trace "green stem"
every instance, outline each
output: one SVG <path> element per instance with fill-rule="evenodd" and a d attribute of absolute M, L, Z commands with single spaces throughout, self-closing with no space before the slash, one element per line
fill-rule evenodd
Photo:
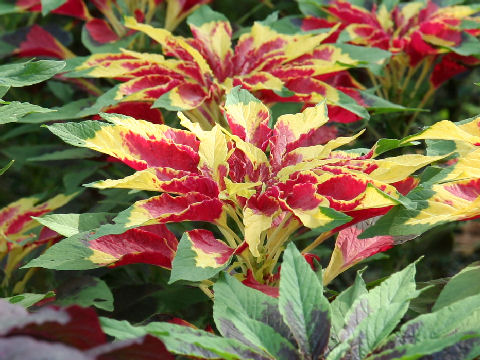
<path fill-rule="evenodd" d="M 305 248 L 302 250 L 302 254 L 308 253 L 308 252 L 312 250 L 319 245 L 333 234 L 332 231 L 328 231 L 321 234 L 310 244 Z"/>

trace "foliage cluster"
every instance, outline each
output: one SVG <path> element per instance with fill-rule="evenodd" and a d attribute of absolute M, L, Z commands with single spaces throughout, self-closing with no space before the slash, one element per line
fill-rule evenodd
<path fill-rule="evenodd" d="M 433 0 L 418 1 L 268 0 L 223 1 L 201 0 L 28 0 L 7 0 L 0 5 L 0 352 L 9 359 L 34 359 L 40 351 L 48 359 L 169 359 L 189 357 L 205 359 L 470 359 L 480 358 L 480 299 L 478 251 L 462 257 L 452 251 L 452 237 L 460 222 L 480 218 L 480 106 L 461 94 L 479 94 L 474 84 L 480 63 L 480 6 L 466 2 Z"/>

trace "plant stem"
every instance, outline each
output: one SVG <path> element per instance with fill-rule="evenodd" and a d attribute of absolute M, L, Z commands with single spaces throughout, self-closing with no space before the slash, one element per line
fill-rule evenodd
<path fill-rule="evenodd" d="M 328 231 L 321 234 L 310 244 L 305 248 L 302 250 L 302 254 L 308 253 L 310 251 L 319 245 L 333 234 L 332 231 Z"/>

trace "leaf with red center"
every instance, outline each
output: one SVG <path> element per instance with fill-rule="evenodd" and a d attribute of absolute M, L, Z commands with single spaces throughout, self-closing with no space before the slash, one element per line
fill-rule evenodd
<path fill-rule="evenodd" d="M 330 262 L 323 275 L 324 283 L 328 284 L 338 275 L 362 260 L 375 254 L 387 250 L 395 245 L 395 239 L 391 236 L 377 236 L 365 239 L 358 239 L 358 235 L 375 222 L 375 219 L 370 219 L 356 224 L 340 231 L 337 237 L 334 251 L 331 257 Z"/>
<path fill-rule="evenodd" d="M 366 209 L 373 209 L 386 207 L 399 204 L 398 196 L 396 190 L 393 186 L 374 181 L 365 176 L 355 176 L 351 174 L 343 174 L 341 175 L 333 175 L 326 180 L 318 184 L 317 188 L 318 194 L 323 195 L 329 202 L 332 209 L 343 212 Z"/>
<path fill-rule="evenodd" d="M 233 52 L 231 46 L 231 42 L 232 30 L 227 18 L 223 14 L 213 11 L 207 6 L 202 6 L 188 17 L 187 21 L 194 37 L 190 44 L 198 50 L 206 60 L 218 80 L 222 82 L 231 75 L 232 69 L 232 62 Z"/>
<path fill-rule="evenodd" d="M 161 168 L 154 167 L 135 172 L 134 174 L 122 179 L 114 180 L 108 180 L 100 181 L 87 185 L 93 187 L 102 189 L 109 188 L 119 188 L 143 190 L 150 191 L 167 192 L 173 194 L 187 194 L 193 192 L 200 193 L 210 197 L 217 197 L 219 194 L 219 186 L 211 177 L 199 175 L 194 173 L 168 168 Z"/>
<path fill-rule="evenodd" d="M 282 193 L 280 197 L 282 202 L 282 208 L 294 214 L 301 222 L 305 226 L 314 229 L 325 231 L 330 230 L 352 219 L 348 216 L 327 207 L 329 204 L 326 198 L 321 195 L 317 192 L 317 185 L 318 181 L 317 177 L 312 174 L 296 174 L 284 183 L 278 185 Z"/>
<path fill-rule="evenodd" d="M 166 56 L 173 56 L 183 60 L 196 63 L 196 68 L 198 69 L 198 73 L 201 77 L 213 75 L 211 70 L 207 62 L 197 50 L 186 42 L 184 38 L 174 36 L 168 31 L 164 29 L 154 28 L 152 26 L 138 23 L 134 18 L 127 17 L 124 24 L 129 28 L 143 32 L 159 43 L 162 47 Z"/>
<path fill-rule="evenodd" d="M 200 160 L 199 161 L 198 167 L 202 175 L 212 178 L 213 180 L 217 182 L 220 188 L 224 188 L 224 178 L 228 170 L 227 156 L 228 157 L 227 137 L 220 126 L 216 125 L 210 130 L 204 131 L 198 123 L 193 123 L 181 113 L 178 114 L 181 120 L 181 125 L 187 128 L 195 134 L 200 141 L 200 144 L 198 152 Z"/>
<path fill-rule="evenodd" d="M 159 266 L 167 269 L 171 269 L 171 265 L 177 249 L 177 240 L 174 234 L 167 229 L 165 225 L 152 225 L 129 230 L 122 234 L 116 235 L 109 235 L 103 236 L 91 241 L 86 244 L 94 253 L 87 259 L 94 263 L 104 266 L 115 267 L 135 263 L 144 263 Z"/>
<path fill-rule="evenodd" d="M 38 204 L 39 198 L 34 197 L 28 198 L 24 198 L 10 204 L 6 207 L 0 210 L 0 234 L 12 241 L 19 239 L 23 236 L 25 236 L 28 231 L 39 225 L 37 221 L 31 218 L 41 216 L 62 206 L 72 199 L 76 194 L 70 195 L 59 195 L 44 202 Z M 5 239 L 0 238 L 0 250 L 4 245 Z"/>
<path fill-rule="evenodd" d="M 272 131 L 269 127 L 270 115 L 269 109 L 262 103 L 248 92 L 237 87 L 231 90 L 227 95 L 225 106 L 225 116 L 229 124 L 232 134 L 239 136 L 243 140 L 254 145 L 263 151 L 267 148 L 270 137 Z"/>
<path fill-rule="evenodd" d="M 418 235 L 435 226 L 453 221 L 474 219 L 480 216 L 480 182 L 478 175 L 474 178 L 461 178 L 458 180 L 449 180 L 448 176 L 465 173 L 460 169 L 465 167 L 464 163 L 459 162 L 450 169 L 446 169 L 447 174 L 445 178 L 438 180 L 444 182 L 429 184 L 419 187 L 411 192 L 406 196 L 417 206 L 409 209 L 402 207 L 395 208 L 385 215 L 373 226 L 366 231 L 362 236 L 371 236 L 388 234 L 393 235 Z"/>
<path fill-rule="evenodd" d="M 191 82 L 185 82 L 158 96 L 152 107 L 161 107 L 171 111 L 195 109 L 201 106 L 207 99 L 209 94 L 207 92 L 204 86 Z"/>
<path fill-rule="evenodd" d="M 420 179 L 416 177 L 410 176 L 400 181 L 392 183 L 391 185 L 395 187 L 399 193 L 405 196 L 416 187 L 417 187 L 420 182 Z"/>
<path fill-rule="evenodd" d="M 475 149 L 477 145 L 480 146 L 480 116 L 458 123 L 454 123 L 447 120 L 440 121 L 426 128 L 422 131 L 416 134 L 407 137 L 401 140 L 402 144 L 417 140 L 452 140 L 457 142 L 469 144 L 473 145 L 471 150 Z"/>
<path fill-rule="evenodd" d="M 264 71 L 269 72 L 274 69 L 307 53 L 314 50 L 330 34 L 286 34 L 278 32 L 269 24 L 273 18 L 262 22 L 255 22 L 249 33 L 246 33 L 241 36 L 235 48 L 233 61 L 234 73 L 238 75 L 245 75 L 251 73 Z"/>
<path fill-rule="evenodd" d="M 293 115 L 281 115 L 278 119 L 273 130 L 273 135 L 270 140 L 271 154 L 271 162 L 274 167 L 282 167 L 282 161 L 285 154 L 299 147 L 305 147 L 319 145 L 316 141 L 320 138 L 315 135 L 320 132 L 321 127 L 328 122 L 328 116 L 325 102 L 316 106 L 305 109 L 302 113 Z"/>
<path fill-rule="evenodd" d="M 221 218 L 223 204 L 217 197 L 210 197 L 199 193 L 191 192 L 185 195 L 173 197 L 168 194 L 164 194 L 144 200 L 138 201 L 129 208 L 122 212 L 114 219 L 116 223 L 126 228 L 140 225 L 163 224 L 171 222 L 194 221 L 200 221 L 215 222 Z"/>
<path fill-rule="evenodd" d="M 198 156 L 198 142 L 193 134 L 185 131 L 173 129 L 167 126 L 154 124 L 141 120 L 137 120 L 130 117 L 120 115 L 104 114 L 103 117 L 116 124 L 108 124 L 97 121 L 87 121 L 79 123 L 52 124 L 49 129 L 68 143 L 76 146 L 87 147 L 107 154 L 117 158 L 135 169 L 139 170 L 151 167 L 170 167 L 174 169 L 197 172 Z M 170 156 L 158 156 L 163 153 L 168 153 Z"/>
<path fill-rule="evenodd" d="M 275 76 L 268 72 L 262 71 L 257 71 L 249 74 L 234 77 L 232 83 L 233 86 L 239 86 L 253 92 L 253 91 L 264 90 L 272 90 L 281 93 L 282 91 L 289 90 L 284 87 L 284 82 Z"/>
<path fill-rule="evenodd" d="M 136 100 L 141 101 L 153 101 L 167 94 L 178 86 L 179 82 L 176 78 L 172 78 L 168 76 L 152 74 L 153 75 L 147 75 L 134 78 L 125 82 L 120 85 L 116 97 L 117 99 L 125 101 L 132 101 Z"/>
<path fill-rule="evenodd" d="M 110 76 L 117 77 L 127 74 L 131 70 L 137 69 L 141 66 L 146 64 L 145 60 L 139 60 L 134 56 L 127 53 L 121 53 L 115 54 L 95 54 L 85 58 L 78 58 L 74 65 L 74 70 L 68 74 L 72 77 L 99 77 L 103 76 L 108 77 Z"/>
<path fill-rule="evenodd" d="M 261 255 L 258 249 L 263 248 L 263 244 L 261 244 L 261 233 L 271 228 L 274 217 L 281 211 L 278 199 L 280 193 L 277 187 L 270 187 L 264 192 L 253 196 L 249 198 L 243 210 L 243 221 L 245 228 L 245 240 L 248 244 L 251 253 L 256 257 L 260 257 Z"/>
<path fill-rule="evenodd" d="M 213 234 L 209 231 L 200 229 L 186 232 L 182 237 L 179 243 L 177 253 L 173 261 L 172 267 L 172 271 L 169 284 L 179 280 L 200 281 L 213 277 L 228 265 L 236 249 L 231 248 L 222 241 L 215 238 Z"/>
<path fill-rule="evenodd" d="M 61 342 L 79 349 L 85 350 L 106 343 L 106 336 L 102 331 L 96 314 L 94 310 L 89 308 L 82 308 L 78 306 L 72 306 L 62 309 L 51 307 L 42 308 L 34 313 L 30 314 L 24 309 L 16 305 L 10 304 L 3 300 L 0 300 L 0 315 L 2 319 L 0 326 L 0 334 L 5 337 L 22 336 L 27 336 L 44 339 L 53 342 Z"/>

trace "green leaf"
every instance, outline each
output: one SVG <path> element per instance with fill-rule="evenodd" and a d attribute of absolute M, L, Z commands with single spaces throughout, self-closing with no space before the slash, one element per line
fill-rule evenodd
<path fill-rule="evenodd" d="M 11 160 L 7 165 L 2 168 L 0 168 L 0 175 L 2 175 L 13 165 L 14 161 L 15 160 Z"/>
<path fill-rule="evenodd" d="M 89 260 L 89 258 L 95 253 L 84 244 L 89 238 L 90 232 L 83 232 L 62 240 L 48 249 L 42 254 L 25 265 L 21 268 L 27 268 L 38 267 L 57 270 L 87 270 L 97 268 L 101 266 Z"/>
<path fill-rule="evenodd" d="M 9 102 L 3 102 L 0 100 L 0 125 L 13 122 L 17 122 L 21 118 L 28 114 L 33 113 L 44 113 L 53 112 L 54 110 L 35 105 L 29 103 L 25 103 L 15 101 Z M 2 103 L 6 105 L 1 105 Z"/>
<path fill-rule="evenodd" d="M 368 360 L 401 360 L 424 359 L 435 359 L 470 360 L 477 359 L 480 354 L 480 335 L 474 334 L 456 333 L 444 338 L 438 338 L 423 341 L 418 344 L 401 345 L 397 346 L 392 349 L 381 352 L 369 357 Z"/>
<path fill-rule="evenodd" d="M 108 335 L 113 337 L 117 340 L 124 340 L 132 338 L 139 337 L 146 335 L 147 333 L 143 326 L 135 326 L 131 325 L 128 321 L 124 320 L 121 321 L 109 318 L 101 317 L 99 319 L 103 331 Z"/>
<path fill-rule="evenodd" d="M 37 61 L 30 61 L 22 63 L 10 64 L 0 66 L 0 85 L 4 85 L 14 87 L 21 87 L 39 83 L 52 77 L 61 71 L 65 66 L 65 61 L 42 60 Z"/>
<path fill-rule="evenodd" d="M 76 119 L 82 117 L 83 115 L 80 113 L 85 106 L 90 105 L 92 100 L 89 98 L 71 102 L 61 107 L 51 109 L 56 111 L 44 114 L 38 114 L 34 113 L 24 117 L 18 122 L 25 123 L 40 124 L 51 121 L 63 121 Z M 90 115 L 92 114 L 88 114 L 84 116 Z"/>
<path fill-rule="evenodd" d="M 455 142 L 456 141 L 448 140 L 426 140 L 425 142 L 426 144 L 427 156 L 435 156 L 444 155 L 452 153 L 456 150 L 457 146 Z"/>
<path fill-rule="evenodd" d="M 66 237 L 69 237 L 84 232 L 96 229 L 101 225 L 110 222 L 113 218 L 115 214 L 105 213 L 85 213 L 81 214 L 52 214 L 46 215 L 40 218 L 35 218 L 38 222 L 47 227 Z"/>
<path fill-rule="evenodd" d="M 446 47 L 449 49 L 460 55 L 465 56 L 480 56 L 480 41 L 474 36 L 466 32 L 462 32 L 462 41 L 459 46 L 455 47 Z M 478 29 L 478 23 L 477 26 Z"/>
<path fill-rule="evenodd" d="M 229 22 L 227 18 L 221 13 L 214 11 L 207 5 L 203 5 L 196 10 L 187 18 L 187 22 L 189 25 L 193 25 L 197 27 L 201 27 L 204 24 L 211 22 Z"/>
<path fill-rule="evenodd" d="M 385 359 L 410 359 L 414 356 L 418 357 L 432 354 L 436 354 L 438 359 L 450 358 L 455 359 L 470 359 L 480 354 L 480 293 L 445 306 L 435 312 L 418 316 L 403 325 L 400 330 L 383 348 L 387 350 L 379 354 L 378 358 Z M 476 333 L 476 337 L 471 338 L 471 333 Z M 387 356 L 389 353 L 398 357 Z"/>
<path fill-rule="evenodd" d="M 241 86 L 237 86 L 233 88 L 232 88 L 228 94 L 227 93 L 225 105 L 227 106 L 231 105 L 240 104 L 248 105 L 252 102 L 260 103 L 260 100 L 253 96 L 250 92 L 246 90 L 241 88 Z"/>
<path fill-rule="evenodd" d="M 58 123 L 46 126 L 50 131 L 59 137 L 65 142 L 71 145 L 80 147 L 84 146 L 86 139 L 94 138 L 96 134 L 102 127 L 111 125 L 102 122 L 96 121 L 89 120 L 78 123 Z"/>
<path fill-rule="evenodd" d="M 468 266 L 450 279 L 450 280 L 443 289 L 434 305 L 433 310 L 436 311 L 455 302 L 480 293 L 480 264 Z"/>
<path fill-rule="evenodd" d="M 298 3 L 299 8 L 301 12 L 305 15 L 310 15 L 318 17 L 324 17 L 326 13 L 321 10 L 322 7 L 328 4 L 328 1 L 324 0 L 296 0 Z"/>
<path fill-rule="evenodd" d="M 86 276 L 78 278 L 70 278 L 65 285 L 59 287 L 58 290 L 56 303 L 62 306 L 74 305 L 75 304 L 84 307 L 94 306 L 105 311 L 114 311 L 113 299 L 113 295 L 109 287 L 103 280 L 94 277 Z"/>
<path fill-rule="evenodd" d="M 340 343 L 329 355 L 327 359 L 331 360 L 347 358 L 358 359 L 362 359 L 375 349 L 378 345 L 382 343 L 395 328 L 408 309 L 410 299 L 417 297 L 420 292 L 416 290 L 415 275 L 415 264 L 411 264 L 403 270 L 394 274 L 373 289 L 357 298 L 346 315 L 344 328 L 339 333 Z"/>
<path fill-rule="evenodd" d="M 323 295 L 323 285 L 315 273 L 297 249 L 293 243 L 289 243 L 283 257 L 280 283 L 279 310 L 282 315 L 285 322 L 290 329 L 298 345 L 300 352 L 304 358 L 318 359 L 322 356 L 328 344 L 331 324 L 330 317 L 330 305 L 327 299 Z"/>
<path fill-rule="evenodd" d="M 103 94 L 97 98 L 94 104 L 88 107 L 82 109 L 76 116 L 84 117 L 98 114 L 100 112 L 106 107 L 117 104 L 120 100 L 115 99 L 118 89 L 120 85 L 114 86 Z"/>
<path fill-rule="evenodd" d="M 200 267 L 196 265 L 197 263 L 198 254 L 193 249 L 191 240 L 188 233 L 184 233 L 179 242 L 176 254 L 172 263 L 172 269 L 169 284 L 179 280 L 195 281 L 200 281 L 214 277 L 216 275 L 228 265 L 229 261 L 227 261 L 224 265 L 215 267 L 205 266 L 207 267 Z"/>
<path fill-rule="evenodd" d="M 50 91 L 59 99 L 64 103 L 68 104 L 71 103 L 75 92 L 75 88 L 71 85 L 73 84 L 58 81 L 51 80 L 47 82 L 47 86 Z"/>
<path fill-rule="evenodd" d="M 150 334 L 161 339 L 169 351 L 181 355 L 196 357 L 203 359 L 216 359 L 220 358 L 229 360 L 238 359 L 274 360 L 255 349 L 251 349 L 233 339 L 223 338 L 204 331 L 195 329 L 188 327 L 174 324 L 153 322 L 145 326 L 133 326 L 126 321 L 120 321 L 112 319 L 100 318 L 102 328 L 105 333 L 119 340 L 123 340 Z"/>
<path fill-rule="evenodd" d="M 338 91 L 339 99 L 335 101 L 332 101 L 332 99 L 330 99 L 332 103 L 349 111 L 359 116 L 359 117 L 369 120 L 370 116 L 367 110 L 362 106 L 358 104 L 356 100 L 341 91 Z"/>
<path fill-rule="evenodd" d="M 44 16 L 48 14 L 50 12 L 56 9 L 64 4 L 68 0 L 41 0 L 42 10 L 42 15 Z"/>
<path fill-rule="evenodd" d="M 335 45 L 343 51 L 341 52 L 347 53 L 351 58 L 359 61 L 361 63 L 357 67 L 366 67 L 376 75 L 381 73 L 381 70 L 391 56 L 392 54 L 388 51 L 373 47 L 368 47 L 351 45 L 349 44 L 338 43 Z"/>
<path fill-rule="evenodd" d="M 22 306 L 26 308 L 28 308 L 34 305 L 40 301 L 55 296 L 55 293 L 52 291 L 50 291 L 45 294 L 26 293 L 13 296 L 5 299 L 6 300 L 13 304 L 21 305 Z"/>
<path fill-rule="evenodd" d="M 355 280 L 354 284 L 346 290 L 339 294 L 331 304 L 331 310 L 332 334 L 339 342 L 339 334 L 341 330 L 344 326 L 347 313 L 357 298 L 368 293 L 365 283 L 361 275 L 363 271 L 358 271 Z"/>
<path fill-rule="evenodd" d="M 250 347 L 262 349 L 276 359 L 285 359 L 298 357 L 294 344 L 293 336 L 283 320 L 278 308 L 277 300 L 257 290 L 248 287 L 229 275 L 222 273 L 219 279 L 215 284 L 213 288 L 215 295 L 214 310 L 214 318 L 218 329 L 223 336 L 235 339 Z"/>
<path fill-rule="evenodd" d="M 99 156 L 99 154 L 89 149 L 79 148 L 81 149 L 75 149 L 69 148 L 69 149 L 52 152 L 29 158 L 27 161 L 33 161 L 31 162 L 40 161 L 55 161 L 62 160 L 79 159 L 83 159 L 97 157 Z"/>
<path fill-rule="evenodd" d="M 392 139 L 379 139 L 375 144 L 373 148 L 374 153 L 374 157 L 376 157 L 381 154 L 388 151 L 401 147 L 410 146 L 416 144 L 416 142 L 407 142 L 403 143 L 402 140 Z"/>
<path fill-rule="evenodd" d="M 10 88 L 10 86 L 0 85 L 0 99 L 7 93 Z"/>
<path fill-rule="evenodd" d="M 64 175 L 62 180 L 64 185 L 67 190 L 76 188 L 90 176 L 96 172 L 102 166 L 102 162 L 83 161 L 79 163 L 80 167 L 76 167 Z"/>
<path fill-rule="evenodd" d="M 373 112 L 376 114 L 381 114 L 394 112 L 405 111 L 429 111 L 424 109 L 412 108 L 407 108 L 403 106 L 396 104 L 384 99 L 377 96 L 372 93 L 371 90 L 359 90 L 360 96 L 361 94 L 362 99 L 365 103 L 368 110 Z"/>
<path fill-rule="evenodd" d="M 8 3 L 4 2 L 6 3 L 0 3 L 0 15 L 4 15 L 14 13 L 19 13 L 20 11 L 20 10 L 17 6 L 16 7 L 14 2 L 12 3 Z"/>

